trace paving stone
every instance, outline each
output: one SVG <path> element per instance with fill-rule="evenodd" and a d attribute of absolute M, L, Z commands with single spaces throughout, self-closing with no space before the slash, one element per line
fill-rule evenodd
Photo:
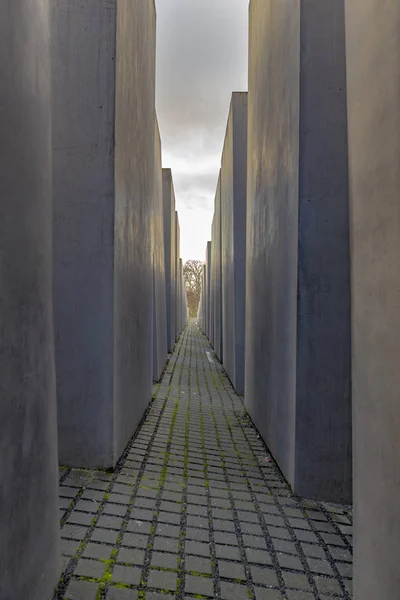
<path fill-rule="evenodd" d="M 248 590 L 246 586 L 237 583 L 233 583 L 221 582 L 221 598 L 224 600 L 245 600 L 248 596 Z"/>
<path fill-rule="evenodd" d="M 91 500 L 84 500 L 80 499 L 76 504 L 74 510 L 84 512 L 95 514 L 100 506 L 100 502 Z M 60 501 L 64 500 L 60 497 Z"/>
<path fill-rule="evenodd" d="M 137 600 L 138 596 L 138 591 L 131 589 L 125 589 L 117 588 L 110 586 L 105 600 Z"/>
<path fill-rule="evenodd" d="M 304 568 L 299 558 L 296 556 L 281 553 L 277 553 L 277 556 L 279 563 L 283 568 L 295 570 L 304 571 Z"/>
<path fill-rule="evenodd" d="M 120 547 L 117 558 L 117 562 L 125 563 L 136 565 L 143 565 L 145 558 L 145 551 L 140 549 L 132 548 L 128 548 Z"/>
<path fill-rule="evenodd" d="M 251 569 L 252 576 L 254 583 L 269 586 L 279 587 L 276 573 L 274 569 L 270 567 L 259 567 L 252 564 Z"/>
<path fill-rule="evenodd" d="M 118 538 L 119 532 L 117 531 L 106 529 L 101 529 L 96 527 L 93 532 L 91 536 L 91 540 L 94 541 L 112 544 L 115 544 Z"/>
<path fill-rule="evenodd" d="M 101 579 L 104 573 L 106 566 L 106 564 L 97 560 L 81 558 L 78 563 L 74 571 L 74 575 L 84 576 L 97 579 Z"/>
<path fill-rule="evenodd" d="M 285 540 L 273 538 L 273 543 L 274 547 L 277 552 L 282 552 L 290 554 L 297 554 L 297 550 L 296 545 L 292 542 Z"/>
<path fill-rule="evenodd" d="M 154 545 L 154 549 L 169 552 L 173 552 L 178 553 L 179 543 L 177 539 L 168 538 L 157 536 L 155 538 Z"/>
<path fill-rule="evenodd" d="M 126 507 L 129 503 L 130 502 L 130 498 L 129 497 L 114 493 L 110 493 L 109 500 L 106 506 L 115 508 L 114 507 L 115 504 L 119 505 L 124 506 Z M 125 511 L 126 513 L 126 509 L 125 507 Z"/>
<path fill-rule="evenodd" d="M 134 508 L 131 513 L 131 519 L 142 521 L 153 521 L 154 514 L 152 510 L 141 509 L 139 508 Z"/>
<path fill-rule="evenodd" d="M 176 588 L 177 581 L 177 577 L 176 573 L 169 572 L 165 571 L 159 571 L 151 569 L 148 580 L 148 586 L 154 588 L 165 590 L 174 591 Z"/>
<path fill-rule="evenodd" d="M 196 540 L 205 542 L 209 542 L 209 530 L 207 529 L 200 529 L 188 527 L 186 530 L 186 539 L 192 540 Z"/>
<path fill-rule="evenodd" d="M 176 538 L 179 538 L 180 531 L 180 527 L 169 524 L 162 523 L 158 523 L 157 530 L 157 534 L 161 536 Z"/>
<path fill-rule="evenodd" d="M 220 544 L 227 545 L 237 545 L 238 542 L 236 534 L 224 532 L 220 532 L 216 531 L 214 535 L 215 542 Z"/>
<path fill-rule="evenodd" d="M 212 575 L 212 565 L 210 560 L 206 558 L 199 557 L 186 554 L 185 559 L 185 571 L 192 571 L 196 573 Z"/>
<path fill-rule="evenodd" d="M 240 524 L 242 534 L 246 534 L 258 536 L 258 537 L 263 536 L 263 531 L 260 525 L 259 524 L 247 523 L 241 523 L 241 526 Z"/>
<path fill-rule="evenodd" d="M 187 525 L 189 526 L 201 528 L 207 528 L 208 530 L 208 520 L 205 518 L 200 517 L 196 516 L 188 515 L 187 520 Z"/>
<path fill-rule="evenodd" d="M 207 578 L 200 576 L 186 575 L 185 582 L 185 591 L 190 594 L 197 595 L 207 596 L 213 599 L 214 595 L 214 587 L 212 578 Z"/>
<path fill-rule="evenodd" d="M 271 537 L 274 538 L 282 539 L 291 540 L 291 537 L 289 531 L 285 528 L 282 527 L 268 526 L 268 530 Z"/>
<path fill-rule="evenodd" d="M 61 539 L 60 549 L 62 555 L 68 556 L 70 557 L 75 555 L 79 547 L 80 543 L 80 542 L 75 540 L 71 540 Z"/>
<path fill-rule="evenodd" d="M 174 570 L 178 569 L 178 555 L 173 553 L 169 553 L 153 552 L 151 560 L 151 566 L 155 567 L 166 568 Z"/>
<path fill-rule="evenodd" d="M 311 592 L 307 592 L 295 590 L 288 590 L 287 595 L 289 600 L 314 600 L 314 596 Z M 318 599 L 321 600 L 321 597 Z"/>
<path fill-rule="evenodd" d="M 269 589 L 255 587 L 255 594 L 256 600 L 282 600 L 282 596 L 279 591 L 275 590 L 267 590 Z"/>
<path fill-rule="evenodd" d="M 65 596 L 65 600 L 96 600 L 97 593 L 99 588 L 99 585 L 95 583 L 83 581 L 71 580 L 67 588 Z"/>
<path fill-rule="evenodd" d="M 201 542 L 186 540 L 185 545 L 185 551 L 190 554 L 204 556 L 209 556 L 210 554 L 210 548 L 209 544 Z"/>
<path fill-rule="evenodd" d="M 334 576 L 334 574 L 332 568 L 327 560 L 322 560 L 314 558 L 307 558 L 307 561 L 311 571 L 314 573 L 327 575 Z"/>
<path fill-rule="evenodd" d="M 310 585 L 307 578 L 306 574 L 283 572 L 283 576 L 286 586 L 290 588 L 297 588 L 303 590 L 310 590 Z"/>
<path fill-rule="evenodd" d="M 187 507 L 187 513 L 193 515 L 201 516 L 206 518 L 208 513 L 207 506 L 197 505 L 192 505 L 188 504 Z"/>
<path fill-rule="evenodd" d="M 259 518 L 256 512 L 252 512 L 244 511 L 239 510 L 238 513 L 239 520 L 242 522 L 259 523 Z"/>
<path fill-rule="evenodd" d="M 294 532 L 298 540 L 306 542 L 314 543 L 319 544 L 318 539 L 314 533 L 310 531 L 304 530 L 294 529 Z"/>
<path fill-rule="evenodd" d="M 246 547 L 251 548 L 257 548 L 265 550 L 266 548 L 266 542 L 264 537 L 244 534 L 243 537 L 243 541 Z"/>
<path fill-rule="evenodd" d="M 215 519 L 213 519 L 213 525 L 214 529 L 218 531 L 235 532 L 235 525 L 233 520 L 231 521 L 226 521 Z"/>
<path fill-rule="evenodd" d="M 249 563 L 259 564 L 264 565 L 268 565 L 272 564 L 272 560 L 269 552 L 261 550 L 250 548 L 246 548 L 246 553 Z"/>
<path fill-rule="evenodd" d="M 342 563 L 336 562 L 336 566 L 339 572 L 343 577 L 352 578 L 353 568 L 352 570 L 352 565 L 348 563 Z"/>
<path fill-rule="evenodd" d="M 348 549 L 347 548 L 330 546 L 328 544 L 328 549 L 333 559 L 336 560 L 343 561 L 352 562 L 352 555 Z"/>
<path fill-rule="evenodd" d="M 238 547 L 223 545 L 216 545 L 216 555 L 218 559 L 228 559 L 237 561 L 241 559 L 240 555 L 240 551 Z"/>
<path fill-rule="evenodd" d="M 139 548 L 146 549 L 149 541 L 149 536 L 145 535 L 142 535 L 135 533 L 126 532 L 122 537 L 121 546 L 128 546 L 134 548 Z"/>
<path fill-rule="evenodd" d="M 116 564 L 114 567 L 112 577 L 112 581 L 126 584 L 137 585 L 140 583 L 141 573 L 141 569 L 135 566 L 129 567 L 123 566 Z"/>
<path fill-rule="evenodd" d="M 317 586 L 318 591 L 323 594 L 325 593 L 328 594 L 341 594 L 342 590 L 341 587 L 336 579 L 331 578 L 319 577 L 315 577 L 315 581 Z"/>
<path fill-rule="evenodd" d="M 102 544 L 88 543 L 84 551 L 83 556 L 85 558 L 91 558 L 101 560 L 108 560 L 110 557 L 113 550 L 113 546 L 109 545 Z"/>
<path fill-rule="evenodd" d="M 102 528 L 106 528 L 111 529 L 120 530 L 122 525 L 123 519 L 119 517 L 109 516 L 105 515 L 101 515 L 98 521 L 96 526 Z"/>
<path fill-rule="evenodd" d="M 66 524 L 61 531 L 62 538 L 72 539 L 82 541 L 88 531 L 88 527 L 80 527 L 76 525 Z"/>
<path fill-rule="evenodd" d="M 237 579 L 246 580 L 246 576 L 243 564 L 239 562 L 233 562 L 231 561 L 229 562 L 221 560 L 218 563 L 219 573 L 221 577 L 228 579 Z"/>
<path fill-rule="evenodd" d="M 146 521 L 129 520 L 127 526 L 127 531 L 130 532 L 139 533 L 143 535 L 150 534 L 151 529 L 152 527 L 152 523 L 147 521 Z"/>

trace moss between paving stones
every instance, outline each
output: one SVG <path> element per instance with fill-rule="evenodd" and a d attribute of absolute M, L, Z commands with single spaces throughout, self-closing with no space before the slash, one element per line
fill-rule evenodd
<path fill-rule="evenodd" d="M 316 575 L 310 571 L 300 542 L 305 529 L 295 529 L 290 521 L 293 516 L 306 523 L 316 548 L 320 548 L 335 577 L 324 578 L 338 589 L 344 599 L 350 599 L 349 580 L 341 576 L 334 558 L 340 563 L 341 555 L 333 552 L 335 540 L 325 541 L 325 533 L 318 526 L 319 521 L 326 522 L 351 558 L 351 539 L 338 529 L 342 519 L 351 524 L 351 514 L 348 509 L 304 501 L 293 496 L 277 467 L 272 461 L 266 469 L 260 462 L 260 455 L 270 456 L 255 430 L 241 400 L 236 394 L 217 359 L 212 365 L 206 359 L 205 351 L 210 349 L 209 343 L 191 323 L 176 346 L 167 371 L 172 370 L 171 379 L 158 384 L 150 406 L 137 432 L 128 445 L 113 474 L 67 467 L 60 470 L 60 484 L 73 486 L 64 488 L 69 502 L 61 521 L 63 527 L 81 498 L 96 497 L 95 513 L 89 526 L 82 529 L 82 539 L 61 578 L 54 599 L 61 600 L 70 581 L 82 581 L 98 586 L 97 600 L 106 600 L 109 589 L 136 590 L 141 600 L 145 600 L 147 592 L 172 596 L 171 589 L 150 589 L 148 584 L 150 571 L 176 575 L 175 599 L 184 600 L 186 575 L 213 582 L 214 597 L 220 597 L 221 583 L 242 586 L 250 600 L 254 600 L 256 591 L 247 557 L 246 543 L 255 552 L 248 528 L 253 519 L 258 528 L 257 540 L 264 539 L 266 556 L 277 557 L 274 534 L 285 535 L 292 545 L 286 555 L 298 556 L 304 572 L 282 569 L 277 560 L 270 566 L 278 578 L 280 588 L 257 584 L 257 593 L 264 589 L 287 594 L 286 583 L 280 573 L 302 574 L 312 594 L 316 596 Z M 139 496 L 146 525 L 142 533 L 148 536 L 146 548 L 135 569 L 142 568 L 138 586 L 111 580 L 128 525 Z M 109 559 L 97 559 L 105 567 L 102 579 L 74 575 L 74 571 L 89 542 L 100 545 L 92 536 L 97 532 L 110 532 L 113 543 Z M 191 531 L 207 532 L 207 544 L 212 574 L 187 569 L 186 552 L 187 525 L 189 520 Z M 224 558 L 232 567 L 220 581 L 214 526 L 221 533 L 226 529 L 235 534 L 226 548 L 229 553 L 237 548 L 237 562 Z M 113 502 L 124 499 L 121 530 L 98 528 L 101 514 L 108 514 L 107 505 L 112 493 Z M 157 552 L 164 552 L 163 539 L 177 559 L 177 568 L 160 567 L 151 563 L 157 539 Z M 157 536 L 157 527 L 160 522 L 172 525 L 176 530 L 176 538 Z M 281 522 L 269 525 L 267 498 Z M 200 507 L 205 507 L 204 517 L 195 515 L 204 511 L 193 510 L 197 496 Z M 245 578 L 239 578 L 234 567 L 242 564 Z M 133 563 L 117 562 L 120 567 L 133 568 Z M 191 598 L 206 599 L 208 594 L 192 594 Z M 84 474 L 82 481 L 74 480 L 74 473 Z M 195 449 L 188 446 L 192 437 L 198 445 Z M 70 530 L 71 537 L 77 537 L 78 530 Z M 172 490 L 171 496 L 164 495 L 164 490 Z M 240 494 L 245 494 L 245 505 L 241 501 Z M 146 514 L 146 503 L 152 511 Z M 161 515 L 161 503 L 165 504 Z M 203 489 L 197 488 L 197 481 Z"/>

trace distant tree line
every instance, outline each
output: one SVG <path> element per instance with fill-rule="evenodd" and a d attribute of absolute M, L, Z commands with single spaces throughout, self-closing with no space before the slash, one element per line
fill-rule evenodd
<path fill-rule="evenodd" d="M 189 312 L 189 317 L 196 317 L 201 293 L 203 262 L 199 260 L 188 260 L 183 267 L 183 272 Z"/>

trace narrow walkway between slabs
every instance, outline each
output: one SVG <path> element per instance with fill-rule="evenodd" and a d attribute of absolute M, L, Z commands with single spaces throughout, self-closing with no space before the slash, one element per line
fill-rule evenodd
<path fill-rule="evenodd" d="M 325 600 L 335 598 L 351 598 L 352 529 L 350 511 L 346 508 L 303 500 L 293 496 L 245 412 L 241 398 L 235 394 L 207 339 L 192 320 L 177 344 L 147 415 L 112 474 L 96 471 L 62 470 L 60 474 L 60 496 L 63 573 L 55 595 L 56 600 L 157 600 L 207 598 L 230 600 Z"/>

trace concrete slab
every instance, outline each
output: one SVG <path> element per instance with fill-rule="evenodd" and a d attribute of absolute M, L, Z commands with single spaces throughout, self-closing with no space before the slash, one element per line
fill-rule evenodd
<path fill-rule="evenodd" d="M 59 530 L 56 402 L 52 297 L 51 110 L 50 29 L 50 2 L 46 0 L 32 0 L 28 2 L 1 2 L 0 7 L 0 122 L 0 396 L 0 469 L 1 477 L 0 500 L 0 598 L 7 600 L 50 600 L 59 575 L 60 563 Z"/>
<path fill-rule="evenodd" d="M 138 2 L 107 0 L 56 0 L 53 4 L 53 139 L 54 157 L 53 180 L 54 208 L 54 290 L 60 462 L 87 467 L 113 467 L 141 418 L 151 398 L 152 362 L 152 301 L 151 206 L 147 200 L 153 196 L 154 182 L 155 13 L 153 0 Z"/>
<path fill-rule="evenodd" d="M 178 339 L 181 331 L 180 330 L 180 229 L 178 213 L 179 212 L 175 211 L 175 343 Z"/>
<path fill-rule="evenodd" d="M 166 289 L 165 278 L 164 229 L 163 204 L 163 187 L 162 172 L 161 141 L 157 119 L 156 117 L 155 128 L 155 177 L 154 202 L 152 219 L 153 269 L 153 381 L 159 381 L 164 369 L 168 354 L 167 341 Z"/>
<path fill-rule="evenodd" d="M 223 283 L 222 279 L 223 275 L 222 268 L 222 241 L 221 218 L 221 172 L 220 172 L 216 191 L 214 209 L 214 216 L 212 232 L 212 255 L 211 280 L 210 284 L 213 304 L 212 315 L 212 343 L 217 356 L 222 363 L 223 361 L 222 315 L 222 289 Z"/>
<path fill-rule="evenodd" d="M 395 0 L 383 3 L 376 0 L 351 0 L 346 6 L 350 187 L 352 300 L 352 369 L 354 436 L 354 503 L 355 511 L 354 600 L 367 600 L 397 598 L 400 588 L 400 572 L 398 562 L 400 551 L 399 505 L 400 501 L 399 465 L 400 449 L 400 406 L 399 401 L 400 375 L 398 360 L 400 349 L 400 318 L 399 301 L 400 279 L 399 263 L 400 249 L 400 172 L 398 167 L 400 155 L 400 116 L 399 93 L 400 69 L 397 58 L 400 51 L 399 21 L 400 5 Z"/>
<path fill-rule="evenodd" d="M 285 0 L 277 4 L 271 0 L 252 0 L 250 7 L 249 119 L 247 268 L 246 345 L 246 402 L 253 419 L 294 490 L 301 495 L 341 502 L 351 501 L 351 431 L 349 241 L 345 48 L 343 0 L 293 2 Z"/>
<path fill-rule="evenodd" d="M 163 168 L 163 191 L 164 213 L 164 233 L 165 255 L 166 288 L 167 308 L 167 331 L 168 351 L 171 352 L 175 344 L 175 309 L 176 251 L 175 220 L 175 198 L 173 182 L 171 170 Z"/>
<path fill-rule="evenodd" d="M 207 241 L 206 260 L 206 314 L 206 328 L 207 326 L 206 334 L 209 339 L 211 339 L 211 308 L 210 303 L 211 283 L 212 261 L 212 245 L 211 241 Z"/>
<path fill-rule="evenodd" d="M 222 330 L 224 354 L 224 367 L 236 391 L 242 395 L 244 391 L 245 317 L 246 255 L 246 197 L 247 175 L 247 93 L 233 93 L 230 109 L 222 157 L 221 180 L 221 226 L 222 296 Z"/>

